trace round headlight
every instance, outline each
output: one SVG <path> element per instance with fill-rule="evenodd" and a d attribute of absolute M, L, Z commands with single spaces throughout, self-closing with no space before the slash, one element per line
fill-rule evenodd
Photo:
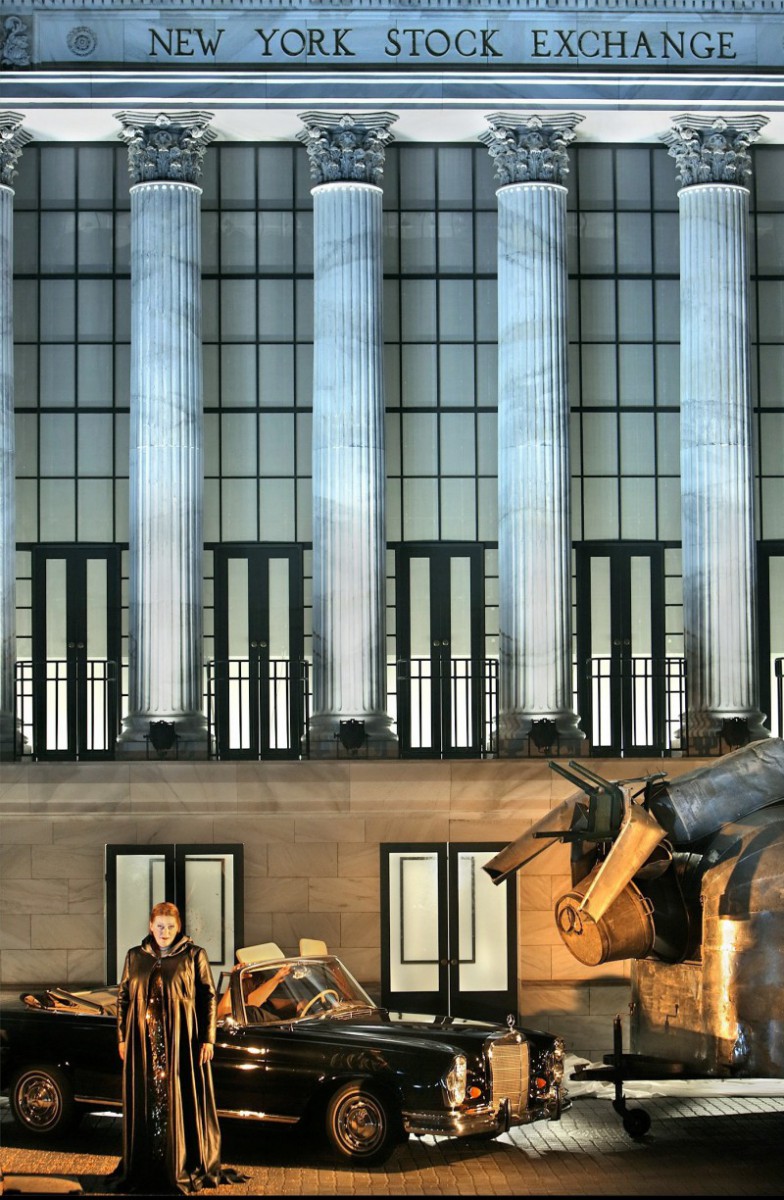
<path fill-rule="evenodd" d="M 450 1106 L 454 1107 L 463 1103 L 465 1099 L 467 1078 L 467 1059 L 462 1055 L 457 1055 L 453 1060 L 451 1067 L 443 1081 L 447 1099 Z"/>

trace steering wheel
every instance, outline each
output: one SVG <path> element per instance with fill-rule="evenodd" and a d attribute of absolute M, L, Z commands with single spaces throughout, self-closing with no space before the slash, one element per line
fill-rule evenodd
<path fill-rule="evenodd" d="M 304 1017 L 318 1000 L 324 1000 L 329 994 L 333 995 L 338 1003 L 340 1002 L 340 997 L 335 989 L 324 989 L 308 1001 L 307 1003 L 299 1014 L 300 1017 Z"/>

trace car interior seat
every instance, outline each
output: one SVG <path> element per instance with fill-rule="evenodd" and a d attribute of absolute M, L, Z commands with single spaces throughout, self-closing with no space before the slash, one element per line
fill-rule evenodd
<path fill-rule="evenodd" d="M 320 956 L 329 954 L 326 942 L 319 939 L 299 938 L 299 951 L 301 956 Z"/>
<path fill-rule="evenodd" d="M 275 942 L 267 942 L 236 949 L 236 958 L 238 962 L 243 964 L 266 961 L 286 957 L 282 949 Z"/>

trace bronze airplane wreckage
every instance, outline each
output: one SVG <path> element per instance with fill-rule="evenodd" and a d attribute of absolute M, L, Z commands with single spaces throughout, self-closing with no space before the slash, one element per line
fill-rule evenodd
<path fill-rule="evenodd" d="M 620 1016 L 614 1019 L 614 1053 L 605 1056 L 604 1065 L 584 1064 L 574 1076 L 615 1082 L 615 1106 L 630 1136 L 642 1136 L 651 1125 L 647 1112 L 626 1107 L 622 1082 L 635 1079 L 751 1077 L 784 1078 L 784 741 L 773 737 L 759 740 L 676 779 L 663 774 L 611 782 L 571 760 L 568 769 L 553 760 L 548 765 L 582 790 L 561 803 L 484 866 L 496 884 L 524 867 L 556 841 L 571 844 L 571 889 L 556 901 L 554 916 L 559 935 L 573 956 L 586 966 L 631 958 L 630 1053 L 623 1053 Z"/>

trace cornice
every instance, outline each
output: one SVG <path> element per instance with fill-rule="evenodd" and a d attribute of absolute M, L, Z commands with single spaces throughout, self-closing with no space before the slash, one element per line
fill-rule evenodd
<path fill-rule="evenodd" d="M 193 11 L 238 12 L 268 11 L 357 12 L 363 11 L 491 12 L 520 12 L 521 0 L 167 0 L 163 3 L 159 0 L 0 0 L 0 14 L 114 10 L 130 12 L 138 11 L 159 12 Z M 595 12 L 640 14 L 675 13 L 706 15 L 711 14 L 775 14 L 784 12 L 784 0 L 526 0 L 524 7 L 528 12 Z"/>

